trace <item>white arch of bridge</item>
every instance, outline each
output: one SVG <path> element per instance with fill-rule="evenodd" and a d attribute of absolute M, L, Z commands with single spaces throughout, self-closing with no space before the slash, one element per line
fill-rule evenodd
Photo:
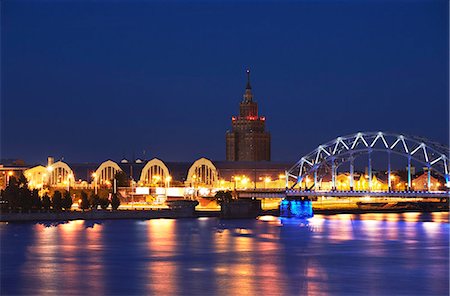
<path fill-rule="evenodd" d="M 450 189 L 450 166 L 449 159 L 450 151 L 448 147 L 425 139 L 413 136 L 407 136 L 400 134 L 377 132 L 359 132 L 355 134 L 339 137 L 318 147 L 303 157 L 292 167 L 286 173 L 286 188 L 290 179 L 295 181 L 293 187 L 301 183 L 306 176 L 314 175 L 314 184 L 316 184 L 320 174 L 331 171 L 333 189 L 336 188 L 336 182 L 337 168 L 344 163 L 350 162 L 350 187 L 353 189 L 354 159 L 362 154 L 368 154 L 368 164 L 369 188 L 372 178 L 372 160 L 371 156 L 373 152 L 386 151 L 388 156 L 388 187 L 391 188 L 391 153 L 407 158 L 408 189 L 411 188 L 411 160 L 418 162 L 428 168 L 428 188 L 431 188 L 430 184 L 431 172 L 432 170 L 445 178 L 446 187 Z"/>

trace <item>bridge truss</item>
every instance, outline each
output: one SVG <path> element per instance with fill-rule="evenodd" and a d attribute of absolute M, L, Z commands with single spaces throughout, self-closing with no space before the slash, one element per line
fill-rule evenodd
<path fill-rule="evenodd" d="M 389 191 L 391 191 L 392 178 L 391 173 L 391 154 L 401 155 L 407 159 L 407 168 L 408 190 L 411 190 L 411 160 L 418 162 L 427 168 L 428 180 L 427 184 L 429 190 L 431 187 L 431 170 L 445 178 L 446 187 L 450 189 L 450 166 L 449 159 L 450 151 L 448 147 L 419 137 L 398 134 L 378 132 L 361 132 L 354 134 L 337 138 L 318 147 L 303 157 L 293 166 L 286 173 L 286 188 L 289 188 L 289 181 L 295 181 L 291 188 L 298 186 L 301 190 L 302 182 L 308 176 L 313 178 L 314 182 L 313 189 L 321 178 L 327 174 L 331 174 L 332 189 L 336 189 L 336 183 L 337 171 L 340 166 L 345 163 L 350 163 L 350 190 L 354 189 L 354 160 L 361 155 L 367 155 L 369 190 L 372 185 L 372 152 L 387 152 L 387 179 Z"/>

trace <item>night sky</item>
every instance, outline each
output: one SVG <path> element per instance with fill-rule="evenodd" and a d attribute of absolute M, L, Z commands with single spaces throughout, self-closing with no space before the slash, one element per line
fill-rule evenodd
<path fill-rule="evenodd" d="M 231 127 L 231 116 L 237 114 L 246 83 L 245 68 L 250 68 L 254 96 L 260 107 L 260 114 L 266 116 L 268 129 L 272 135 L 272 160 L 293 162 L 319 145 L 341 135 L 362 131 L 391 131 L 422 136 L 448 144 L 449 105 L 448 100 L 448 0 L 377 1 L 367 0 L 343 1 L 203 1 L 199 2 L 171 1 L 16 1 L 2 0 L 1 5 L 1 136 L 2 158 L 20 158 L 30 163 L 45 161 L 48 154 L 72 162 L 85 162 L 136 157 L 159 157 L 167 161 L 193 161 L 201 155 L 216 160 L 225 160 L 225 131 Z"/>

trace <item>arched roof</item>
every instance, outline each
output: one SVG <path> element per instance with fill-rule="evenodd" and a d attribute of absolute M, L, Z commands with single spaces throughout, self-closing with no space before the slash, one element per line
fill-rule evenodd
<path fill-rule="evenodd" d="M 64 181 L 65 180 L 69 179 L 75 180 L 75 176 L 72 169 L 70 168 L 68 164 L 62 161 L 58 161 L 47 167 L 48 173 L 49 171 L 50 180 L 50 184 L 57 184 Z M 58 172 L 60 168 L 61 170 L 61 175 L 58 175 Z M 58 178 L 61 177 L 62 179 Z"/>
<path fill-rule="evenodd" d="M 191 182 L 193 181 L 193 177 L 195 174 L 195 172 L 196 168 L 200 167 L 203 165 L 204 165 L 210 169 L 212 171 L 214 179 L 216 180 L 218 179 L 218 175 L 216 166 L 212 163 L 212 161 L 206 158 L 200 158 L 193 163 L 190 168 L 189 168 L 187 177 L 186 182 Z"/>
<path fill-rule="evenodd" d="M 49 170 L 52 171 L 56 169 L 61 168 L 67 171 L 68 171 L 68 173 L 73 175 L 73 171 L 72 170 L 68 164 L 62 161 L 57 161 L 48 167 Z"/>
<path fill-rule="evenodd" d="M 100 164 L 100 166 L 96 169 L 95 173 L 96 173 L 98 177 L 103 169 L 104 170 L 106 168 L 111 167 L 117 171 L 122 171 L 122 170 L 117 163 L 111 160 L 107 160 Z"/>
<path fill-rule="evenodd" d="M 116 162 L 115 162 L 111 160 L 107 160 L 100 164 L 101 165 L 97 168 L 96 172 L 98 172 L 104 169 L 104 168 L 111 167 L 115 168 L 117 170 L 121 171 L 121 169 Z"/>
<path fill-rule="evenodd" d="M 154 159 L 149 160 L 143 168 L 142 168 L 139 181 L 140 180 L 142 182 L 146 182 L 146 179 L 148 179 L 148 170 L 152 168 L 154 166 L 160 166 L 165 176 L 169 176 L 170 174 L 169 170 L 165 163 L 161 160 L 157 158 L 152 158 Z"/>

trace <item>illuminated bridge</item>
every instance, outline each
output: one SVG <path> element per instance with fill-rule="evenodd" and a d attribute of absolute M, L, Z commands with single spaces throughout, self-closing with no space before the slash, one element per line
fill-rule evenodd
<path fill-rule="evenodd" d="M 446 198 L 450 197 L 450 193 L 447 191 L 352 191 L 348 190 L 338 191 L 328 190 L 330 191 L 300 190 L 291 189 L 285 190 L 241 190 L 237 191 L 239 198 L 280 198 L 304 196 L 313 197 L 365 197 L 369 196 L 372 197 L 395 198 Z"/>
<path fill-rule="evenodd" d="M 286 172 L 286 188 L 275 190 L 244 190 L 238 191 L 238 197 L 261 197 L 272 198 L 303 196 L 346 197 L 362 197 L 366 196 L 379 197 L 391 197 L 448 198 L 450 185 L 450 168 L 449 157 L 450 151 L 448 147 L 419 137 L 379 132 L 360 132 L 356 134 L 340 137 L 319 146 L 314 150 L 304 156 Z M 394 164 L 399 165 L 399 163 L 406 165 L 404 189 L 400 190 L 393 185 L 393 179 L 392 168 Z M 384 189 L 373 186 L 375 181 L 373 166 L 375 162 L 379 166 L 383 164 L 387 179 L 387 185 Z M 423 167 L 426 175 L 423 188 L 414 190 L 412 182 L 413 165 Z M 366 170 L 364 179 L 368 182 L 367 187 L 362 190 L 356 186 L 355 173 L 355 164 L 363 164 Z M 437 190 L 432 183 L 433 175 L 444 180 L 445 190 Z M 348 188 L 343 188 L 338 179 L 338 172 L 344 172 Z M 322 181 L 327 178 L 331 178 L 331 188 L 321 188 Z"/>

